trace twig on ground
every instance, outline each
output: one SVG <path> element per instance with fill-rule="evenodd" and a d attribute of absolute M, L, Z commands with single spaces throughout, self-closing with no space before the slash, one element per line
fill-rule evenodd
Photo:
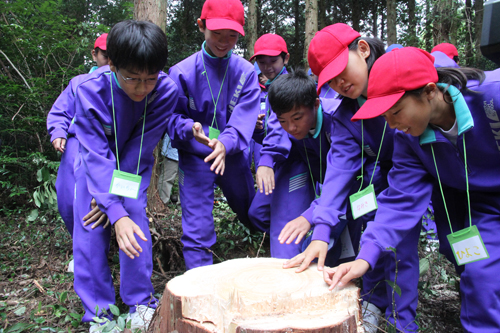
<path fill-rule="evenodd" d="M 256 258 L 258 258 L 261 248 L 265 239 L 266 233 L 265 231 L 263 234 L 262 240 L 258 249 L 257 253 Z"/>

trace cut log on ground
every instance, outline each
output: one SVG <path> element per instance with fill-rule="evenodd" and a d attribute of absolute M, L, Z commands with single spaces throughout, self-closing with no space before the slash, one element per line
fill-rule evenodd
<path fill-rule="evenodd" d="M 177 331 L 178 333 L 235 332 L 255 333 L 272 332 L 363 332 L 361 321 L 359 289 L 352 283 L 342 289 L 328 290 L 328 286 L 323 279 L 322 272 L 318 271 L 316 265 L 312 265 L 302 273 L 295 273 L 295 269 L 283 269 L 282 265 L 285 260 L 269 258 L 256 258 L 252 259 L 236 259 L 213 265 L 193 269 L 169 281 L 165 288 L 160 307 L 149 330 L 162 333 Z"/>

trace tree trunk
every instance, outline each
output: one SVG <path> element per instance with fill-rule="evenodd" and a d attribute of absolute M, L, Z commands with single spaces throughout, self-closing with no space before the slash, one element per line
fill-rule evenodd
<path fill-rule="evenodd" d="M 257 39 L 257 13 L 256 0 L 249 0 L 248 5 L 248 14 L 246 24 L 247 26 L 245 30 L 245 34 L 247 46 L 246 55 L 246 59 L 249 59 L 254 53 L 254 45 Z"/>
<path fill-rule="evenodd" d="M 167 0 L 134 0 L 134 20 L 140 20 L 149 21 L 158 25 L 164 32 L 166 27 Z"/>
<path fill-rule="evenodd" d="M 475 54 L 477 55 L 476 60 L 474 65 L 476 66 L 479 62 L 479 58 L 481 58 L 480 44 L 481 38 L 483 19 L 483 15 L 484 7 L 483 0 L 475 0 L 474 3 L 474 20 L 475 42 Z"/>
<path fill-rule="evenodd" d="M 431 0 L 426 0 L 425 9 L 425 15 L 426 19 L 425 24 L 425 49 L 429 52 L 431 51 L 433 46 L 432 39 L 433 36 L 432 31 L 432 26 L 433 20 L 431 8 Z"/>
<path fill-rule="evenodd" d="M 166 27 L 167 7 L 167 0 L 134 0 L 134 19 L 137 20 L 149 21 L 157 25 L 165 32 Z M 155 159 L 150 182 L 147 192 L 148 202 L 148 209 L 150 212 L 154 211 L 160 207 L 164 206 L 159 196 L 157 187 L 160 170 L 161 165 L 157 162 L 160 160 L 161 140 L 153 152 Z"/>
<path fill-rule="evenodd" d="M 305 5 L 305 34 L 304 51 L 303 55 L 304 63 L 306 68 L 308 67 L 307 58 L 308 50 L 310 43 L 318 29 L 318 5 L 317 0 L 306 0 Z"/>
<path fill-rule="evenodd" d="M 283 259 L 255 258 L 253 259 L 234 259 L 219 264 L 201 267 L 189 271 L 169 281 L 165 288 L 160 306 L 150 328 L 154 332 L 171 332 L 175 330 L 179 333 L 190 332 L 244 332 L 248 333 L 279 332 L 364 332 L 361 323 L 361 314 L 358 288 L 352 283 L 340 290 L 328 291 L 328 286 L 323 280 L 321 272 L 317 271 L 316 265 L 312 265 L 303 273 L 295 273 L 294 269 L 282 269 Z"/>
<path fill-rule="evenodd" d="M 467 66 L 471 66 L 473 48 L 475 47 L 474 37 L 474 32 L 472 20 L 472 7 L 471 0 L 465 0 L 465 9 L 464 16 L 466 23 L 466 28 L 467 30 L 465 43 L 466 47 L 465 52 L 465 59 L 462 60 L 462 64 L 466 64 Z"/>
<path fill-rule="evenodd" d="M 318 3 L 318 30 L 322 30 L 323 28 L 327 26 L 326 6 L 326 1 L 324 1 L 320 0 Z"/>
<path fill-rule="evenodd" d="M 416 31 L 416 27 L 415 6 L 415 0 L 408 0 L 408 9 L 409 23 L 408 32 L 410 39 L 409 37 L 409 42 L 407 46 L 413 46 L 418 47 L 418 40 Z"/>
<path fill-rule="evenodd" d="M 397 32 L 396 28 L 397 22 L 396 0 L 387 0 L 387 45 L 391 45 L 392 44 L 397 43 Z"/>
<path fill-rule="evenodd" d="M 372 33 L 374 37 L 377 37 L 378 35 L 378 0 L 373 0 L 372 5 Z"/>
<path fill-rule="evenodd" d="M 352 18 L 352 28 L 355 30 L 359 32 L 360 30 L 361 13 L 360 2 L 356 0 L 351 0 Z"/>

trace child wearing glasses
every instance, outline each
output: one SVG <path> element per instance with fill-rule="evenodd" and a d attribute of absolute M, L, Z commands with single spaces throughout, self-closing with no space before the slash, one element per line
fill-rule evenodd
<path fill-rule="evenodd" d="M 147 202 L 147 188 L 149 184 L 154 160 L 152 152 L 164 133 L 167 121 L 177 102 L 177 86 L 162 70 L 166 64 L 167 40 L 163 31 L 153 23 L 137 21 L 125 21 L 117 24 L 110 31 L 107 41 L 107 51 L 109 58 L 109 65 L 94 71 L 77 87 L 75 104 L 76 112 L 75 131 L 79 146 L 79 154 L 75 162 L 74 244 L 73 249 L 76 264 L 74 287 L 82 301 L 85 313 L 81 321 L 90 322 L 95 317 L 103 317 L 105 308 L 109 316 L 109 305 L 115 303 L 115 292 L 107 258 L 111 232 L 110 228 L 94 228 L 84 224 L 83 218 L 89 211 L 93 197 L 100 210 L 107 215 L 114 229 L 120 250 L 120 294 L 123 302 L 129 306 L 132 329 L 146 329 L 158 302 L 153 296 L 154 290 L 150 279 L 152 272 L 152 244 L 145 210 Z M 99 325 L 90 327 L 90 332 L 100 330 Z M 110 331 L 119 332 L 117 326 Z"/>

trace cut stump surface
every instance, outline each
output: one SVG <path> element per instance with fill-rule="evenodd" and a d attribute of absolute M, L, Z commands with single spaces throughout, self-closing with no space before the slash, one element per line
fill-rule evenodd
<path fill-rule="evenodd" d="M 245 332 L 249 333 L 274 332 L 363 332 L 360 317 L 359 289 L 352 283 L 342 289 L 330 291 L 323 279 L 322 272 L 318 271 L 316 265 L 312 265 L 302 273 L 295 273 L 295 269 L 282 269 L 284 260 L 269 258 L 255 258 L 253 259 L 236 259 L 213 265 L 192 269 L 168 282 L 163 295 L 159 312 L 151 325 L 154 332 L 171 332 L 175 330 L 179 333 L 191 332 Z"/>

